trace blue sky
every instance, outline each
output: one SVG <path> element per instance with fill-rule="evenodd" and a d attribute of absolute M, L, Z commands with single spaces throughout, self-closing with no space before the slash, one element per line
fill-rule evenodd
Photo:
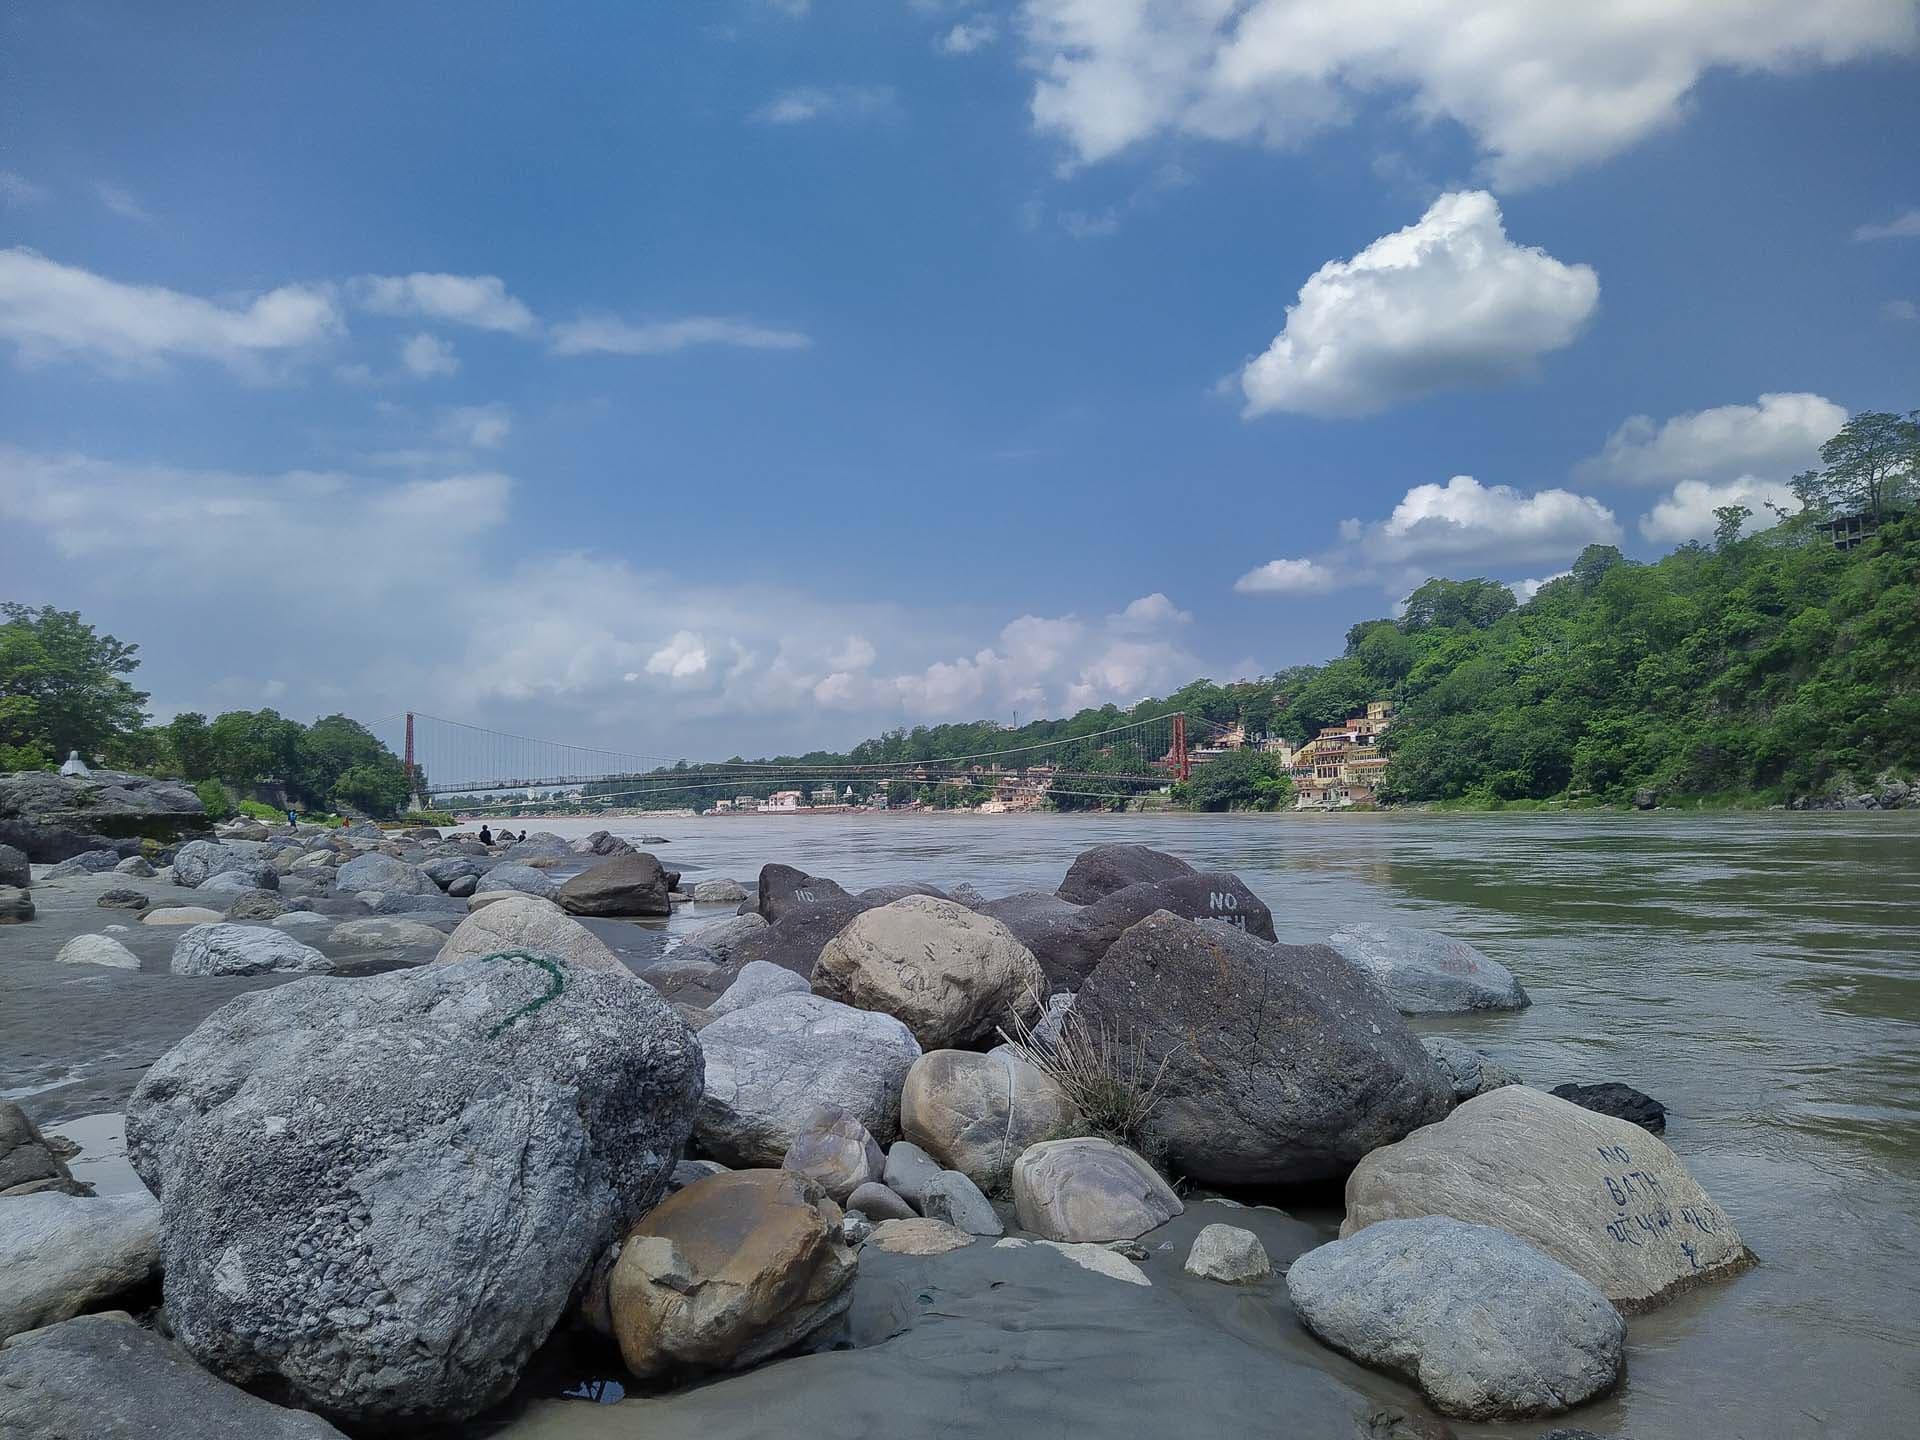
<path fill-rule="evenodd" d="M 1013 8 L 883 0 L 719 0 L 700 6 L 457 7 L 13 6 L 3 24 L 11 90 L 0 125 L 0 593 L 78 609 L 142 647 L 157 712 L 273 704 L 298 717 L 419 711 L 654 754 L 758 753 L 849 741 L 891 724 L 1050 712 L 1323 658 L 1430 573 L 1538 581 L 1597 539 L 1649 557 L 1703 530 L 1714 504 L 1776 496 L 1848 411 L 1920 406 L 1919 8 L 1910 0 L 1733 0 L 1576 15 L 1525 0 L 1391 0 L 1359 19 L 1330 0 L 1034 0 Z"/>

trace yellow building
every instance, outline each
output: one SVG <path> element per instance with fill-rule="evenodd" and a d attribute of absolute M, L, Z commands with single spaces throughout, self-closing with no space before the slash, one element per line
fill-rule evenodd
<path fill-rule="evenodd" d="M 1370 701 L 1365 712 L 1351 717 L 1341 724 L 1327 727 L 1295 752 L 1290 772 L 1295 782 L 1295 809 L 1333 809 L 1374 802 L 1379 780 L 1388 762 L 1378 748 L 1378 738 L 1391 726 L 1396 709 L 1393 701 Z"/>

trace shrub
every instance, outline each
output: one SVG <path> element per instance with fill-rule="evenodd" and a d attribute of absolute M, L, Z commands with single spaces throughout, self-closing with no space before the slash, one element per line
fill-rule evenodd
<path fill-rule="evenodd" d="M 194 788 L 210 820 L 219 821 L 228 818 L 235 812 L 224 787 L 218 780 L 208 779 L 198 783 Z"/>
<path fill-rule="evenodd" d="M 1041 1038 L 1023 1014 L 1045 1014 L 1045 999 L 1036 991 L 1030 992 L 1027 1006 L 1013 1015 L 1012 1034 L 1001 1028 L 1000 1037 L 1022 1058 L 1056 1082 L 1080 1113 L 1081 1121 L 1055 1137 L 1093 1135 L 1133 1149 L 1159 1167 L 1162 1161 L 1161 1148 L 1147 1133 L 1147 1123 L 1160 1101 L 1159 1090 L 1173 1051 L 1154 1064 L 1137 1038 L 1123 1036 L 1104 1022 L 1090 1024 L 1076 1007 L 1069 1007 L 1060 1025 L 1057 1041 Z"/>

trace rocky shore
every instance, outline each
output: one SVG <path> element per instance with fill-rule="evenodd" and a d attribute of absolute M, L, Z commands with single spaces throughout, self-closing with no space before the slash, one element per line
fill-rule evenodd
<path fill-rule="evenodd" d="M 124 1104 L 129 1193 L 93 1195 L 67 1164 L 72 1150 L 9 1103 L 0 1117 L 0 1434 L 149 1435 L 190 1409 L 208 1436 L 372 1434 L 667 1435 L 1269 1432 L 1278 1414 L 1301 1436 L 1442 1436 L 1450 1425 L 1537 1422 L 1530 1435 L 1621 1385 L 1631 1319 L 1754 1263 L 1737 1228 L 1657 1134 L 1662 1107 L 1624 1084 L 1540 1089 L 1460 1041 L 1416 1034 L 1408 1018 L 1526 1007 L 1521 977 L 1450 936 L 1356 920 L 1314 945 L 1280 944 L 1269 909 L 1238 877 L 1132 844 L 1085 851 L 1052 891 L 996 896 L 909 880 L 857 891 L 786 865 L 689 885 L 656 854 L 608 833 L 487 845 L 467 835 L 237 824 L 171 844 L 116 842 L 43 860 L 0 849 L 0 881 L 27 898 L 9 962 L 61 974 L 134 973 L 153 993 L 220 1002 L 144 1071 Z M 1339 1239 L 1287 1212 L 1341 1188 Z M 551 1398 L 563 1373 L 593 1376 L 603 1405 Z M 677 911 L 714 917 L 671 943 L 659 924 Z"/>

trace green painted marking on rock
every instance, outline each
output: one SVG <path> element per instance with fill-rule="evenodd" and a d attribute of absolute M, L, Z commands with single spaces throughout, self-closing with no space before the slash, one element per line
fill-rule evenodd
<path fill-rule="evenodd" d="M 533 965 L 549 973 L 550 983 L 547 991 L 504 1018 L 488 1031 L 488 1039 L 496 1038 L 515 1023 L 539 1010 L 564 992 L 566 983 L 564 972 L 552 959 L 524 951 L 505 951 L 483 956 L 486 961 L 520 961 Z"/>

